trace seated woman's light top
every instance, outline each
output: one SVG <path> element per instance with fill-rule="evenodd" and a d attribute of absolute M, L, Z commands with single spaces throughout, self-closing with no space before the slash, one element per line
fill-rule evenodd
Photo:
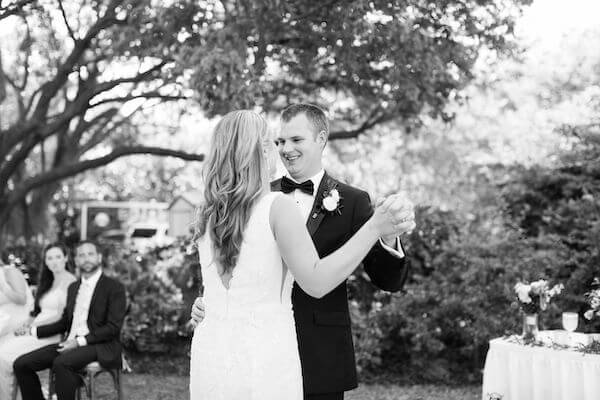
<path fill-rule="evenodd" d="M 31 307 L 33 302 L 33 298 L 29 289 L 25 277 L 16 267 L 4 265 L 0 267 L 0 342 L 2 337 L 12 333 L 16 329 L 27 321 Z"/>
<path fill-rule="evenodd" d="M 77 279 L 66 269 L 67 261 L 67 250 L 59 245 L 52 245 L 45 248 L 43 255 L 43 264 L 40 273 L 38 291 L 34 307 L 30 307 L 24 314 L 29 316 L 31 308 L 35 309 L 30 315 L 35 315 L 31 321 L 32 326 L 44 325 L 59 320 L 66 305 L 67 291 L 68 286 Z M 0 399 L 11 399 L 13 389 L 13 362 L 19 356 L 47 345 L 59 342 L 61 338 L 59 335 L 41 339 L 27 334 L 16 337 L 12 332 L 0 339 Z"/>

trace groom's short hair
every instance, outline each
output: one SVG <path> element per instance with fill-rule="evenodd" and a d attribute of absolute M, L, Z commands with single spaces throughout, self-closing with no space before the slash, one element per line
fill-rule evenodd
<path fill-rule="evenodd" d="M 288 106 L 281 112 L 281 120 L 284 122 L 288 122 L 299 114 L 304 114 L 310 122 L 314 129 L 315 136 L 323 130 L 328 138 L 329 134 L 329 123 L 325 111 L 321 108 L 315 105 L 307 103 L 296 103 Z"/>

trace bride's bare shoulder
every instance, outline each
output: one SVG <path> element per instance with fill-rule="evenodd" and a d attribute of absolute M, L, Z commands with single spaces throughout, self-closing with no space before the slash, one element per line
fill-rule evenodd
<path fill-rule="evenodd" d="M 272 228 L 277 225 L 278 222 L 288 222 L 292 219 L 298 217 L 296 218 L 301 219 L 298 208 L 293 198 L 290 197 L 279 192 L 274 198 L 271 207 L 269 215 L 269 221 Z"/>
<path fill-rule="evenodd" d="M 271 215 L 277 215 L 281 213 L 297 207 L 294 200 L 289 196 L 287 196 L 281 193 L 277 193 L 274 197 L 271 207 Z"/>

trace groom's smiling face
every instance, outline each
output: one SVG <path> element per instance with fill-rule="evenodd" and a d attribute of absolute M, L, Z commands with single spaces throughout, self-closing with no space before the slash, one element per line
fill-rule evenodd
<path fill-rule="evenodd" d="M 282 122 L 280 133 L 276 140 L 277 147 L 282 161 L 292 178 L 300 182 L 304 181 L 312 177 L 322 169 L 322 152 L 326 141 L 325 132 L 318 132 L 304 114 L 299 114 L 286 122 Z"/>

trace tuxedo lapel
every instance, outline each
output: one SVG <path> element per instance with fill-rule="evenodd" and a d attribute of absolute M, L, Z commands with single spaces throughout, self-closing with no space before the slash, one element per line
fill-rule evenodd
<path fill-rule="evenodd" d="M 76 282 L 72 290 L 72 295 L 67 298 L 67 303 L 66 307 L 67 313 L 67 324 L 65 338 L 69 335 L 72 328 L 78 292 L 81 285 L 81 277 Z"/>
<path fill-rule="evenodd" d="M 78 293 L 81 285 L 81 278 L 78 280 L 77 280 L 72 293 L 73 293 L 70 306 L 71 314 L 72 318 L 74 315 L 75 307 Z"/>
<path fill-rule="evenodd" d="M 325 172 L 316 193 L 312 208 L 308 216 L 307 223 L 306 222 L 307 229 L 312 237 L 321 223 L 325 215 L 323 211 L 320 206 L 323 198 L 323 193 L 328 187 L 332 186 L 334 182 L 332 178 Z"/>

